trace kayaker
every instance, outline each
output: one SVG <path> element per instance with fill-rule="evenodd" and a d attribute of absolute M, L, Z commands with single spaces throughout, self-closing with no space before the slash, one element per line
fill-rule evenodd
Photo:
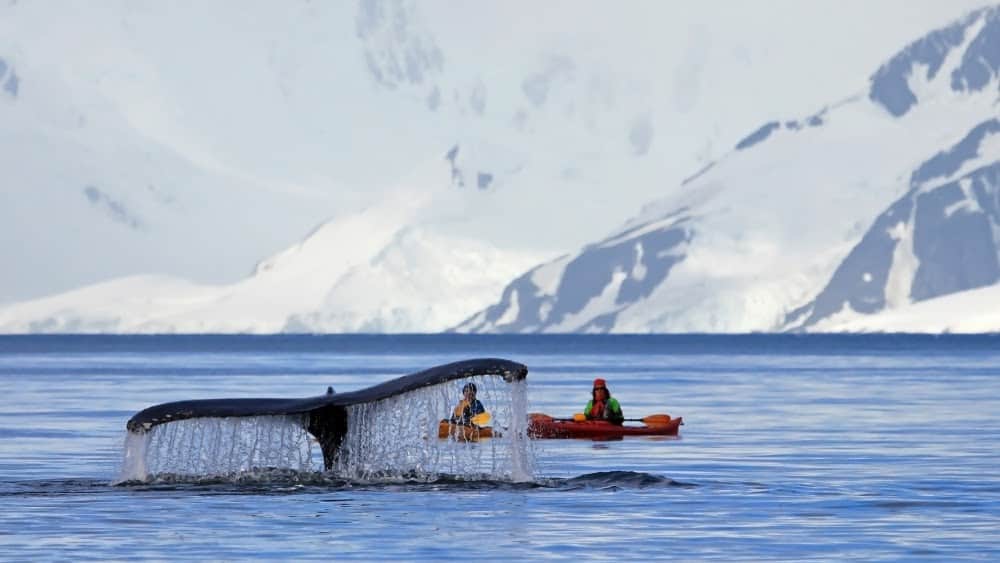
<path fill-rule="evenodd" d="M 482 403 L 476 398 L 477 388 L 474 383 L 470 382 L 464 385 L 462 389 L 463 397 L 453 411 L 453 415 L 450 420 L 454 424 L 459 424 L 467 426 L 472 425 L 472 418 L 487 411 Z"/>
<path fill-rule="evenodd" d="M 596 378 L 593 383 L 592 398 L 587 404 L 584 413 L 587 420 L 605 420 L 614 424 L 621 425 L 624 421 L 624 415 L 618 401 L 612 397 L 603 378 Z"/>

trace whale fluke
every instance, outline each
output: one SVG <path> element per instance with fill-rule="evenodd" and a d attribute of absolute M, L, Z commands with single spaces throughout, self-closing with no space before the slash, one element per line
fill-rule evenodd
<path fill-rule="evenodd" d="M 308 414 L 307 431 L 317 439 L 321 447 L 326 468 L 331 468 L 337 451 L 348 428 L 346 407 L 357 404 L 374 402 L 421 388 L 457 379 L 487 375 L 500 376 L 508 382 L 525 379 L 528 370 L 525 365 L 508 360 L 496 358 L 466 360 L 442 365 L 391 380 L 360 390 L 338 394 L 329 386 L 325 394 L 313 397 L 296 399 L 268 398 L 233 398 L 178 401 L 151 406 L 135 414 L 126 424 L 129 432 L 142 434 L 159 425 L 192 418 L 217 418 Z"/>

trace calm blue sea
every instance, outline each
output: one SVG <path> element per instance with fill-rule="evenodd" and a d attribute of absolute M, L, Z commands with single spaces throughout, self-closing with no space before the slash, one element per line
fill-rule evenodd
<path fill-rule="evenodd" d="M 510 559 L 849 560 L 1000 560 L 1000 336 L 817 335 L 671 336 L 433 336 L 36 336 L 0 338 L 0 560 L 255 559 L 506 560 Z M 685 418 L 679 439 L 634 438 L 617 441 L 552 440 L 535 443 L 536 475 L 528 483 L 444 478 L 430 482 L 351 482 L 318 473 L 243 482 L 210 481 L 112 485 L 118 476 L 127 419 L 149 405 L 174 400 L 226 397 L 305 397 L 323 393 L 328 385 L 345 392 L 449 361 L 486 356 L 512 359 L 528 365 L 529 410 L 564 416 L 583 410 L 593 377 L 604 377 L 630 417 L 663 412 Z"/>

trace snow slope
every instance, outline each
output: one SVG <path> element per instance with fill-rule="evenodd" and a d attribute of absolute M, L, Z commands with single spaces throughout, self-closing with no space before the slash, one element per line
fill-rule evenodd
<path fill-rule="evenodd" d="M 0 333 L 41 333 L 45 332 L 184 333 L 363 332 L 418 332 L 443 330 L 489 302 L 513 275 L 539 260 L 538 255 L 502 251 L 475 239 L 456 240 L 418 227 L 422 216 L 433 211 L 435 199 L 448 192 L 450 167 L 443 157 L 423 167 L 390 191 L 384 204 L 326 222 L 298 243 L 258 264 L 253 274 L 231 285 L 200 285 L 170 276 L 131 276 L 48 297 L 0 307 Z"/>
<path fill-rule="evenodd" d="M 983 0 L 885 0 L 877 4 L 780 0 L 766 6 L 707 2 L 657 3 L 496 2 L 474 4 L 393 0 L 326 2 L 68 0 L 61 2 L 5 2 L 0 8 L 0 225 L 0 303 L 38 297 L 125 275 L 156 274 L 179 276 L 201 284 L 230 284 L 244 277 L 258 259 L 292 245 L 317 224 L 379 205 L 398 178 L 458 145 L 462 186 L 441 210 L 435 227 L 446 237 L 477 238 L 509 250 L 556 254 L 607 233 L 642 202 L 672 189 L 684 174 L 719 156 L 750 125 L 777 111 L 803 112 L 843 84 L 861 84 L 866 70 L 906 37 Z M 513 217 L 524 227 L 509 228 Z"/>
<path fill-rule="evenodd" d="M 535 255 L 506 254 L 480 242 L 450 240 L 404 227 L 372 258 L 343 262 L 327 253 L 308 254 L 318 262 L 336 263 L 337 275 L 327 278 L 323 268 L 297 274 L 274 268 L 229 285 L 198 285 L 179 278 L 160 276 L 129 276 L 40 299 L 23 302 L 0 308 L 0 333 L 177 333 L 376 332 L 385 333 L 442 331 L 490 301 L 510 278 L 538 259 Z M 353 231 L 348 237 L 354 239 L 364 235 Z"/>
<path fill-rule="evenodd" d="M 58 18 L 45 3 L 11 3 L 0 8 L 0 104 L 4 206 L 0 204 L 0 301 L 36 297 L 0 308 L 0 331 L 244 332 L 303 331 L 437 331 L 482 310 L 460 330 L 560 331 L 767 330 L 810 327 L 864 298 L 834 275 L 873 221 L 898 200 L 938 189 L 910 179 L 944 150 L 966 204 L 947 196 L 946 208 L 990 212 L 976 190 L 992 185 L 979 169 L 995 148 L 988 122 L 996 113 L 994 11 L 977 13 L 899 52 L 855 95 L 822 107 L 831 90 L 864 84 L 865 71 L 885 56 L 901 35 L 981 2 L 943 3 L 888 0 L 877 5 L 770 3 L 767 10 L 743 4 L 652 4 L 502 3 L 477 6 L 373 0 L 349 3 L 151 3 L 116 1 L 62 3 Z M 927 294 L 893 290 L 892 304 L 986 283 L 988 270 L 950 282 L 923 283 Z M 901 247 L 890 286 L 904 288 L 927 261 Z M 503 285 L 543 257 L 575 247 L 610 231 L 610 236 Z M 665 196 L 617 231 L 622 218 L 655 195 Z M 793 118 L 769 122 L 743 138 L 750 124 L 786 111 Z M 894 227 L 900 239 L 919 230 L 915 224 Z M 824 25 L 785 26 L 820 17 Z M 69 293 L 38 297 L 87 284 Z"/>
<path fill-rule="evenodd" d="M 996 282 L 1000 207 L 997 138 L 1000 6 L 975 12 L 908 45 L 876 71 L 865 90 L 804 115 L 768 122 L 738 142 L 733 150 L 686 181 L 679 192 L 651 204 L 614 234 L 573 254 L 535 268 L 508 285 L 499 301 L 464 321 L 455 330 L 478 332 L 737 332 L 819 328 L 819 323 L 846 308 L 866 314 Z M 912 237 L 912 244 L 894 244 Z"/>
<path fill-rule="evenodd" d="M 815 327 L 817 331 L 836 332 L 893 332 L 916 333 L 1000 333 L 1000 307 L 992 307 L 983 305 L 1000 303 L 1000 284 L 984 287 L 955 293 L 891 309 L 876 315 L 868 315 L 853 313 L 821 322 Z"/>

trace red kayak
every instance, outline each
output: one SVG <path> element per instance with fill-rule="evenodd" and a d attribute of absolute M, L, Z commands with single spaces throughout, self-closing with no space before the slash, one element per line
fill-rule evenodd
<path fill-rule="evenodd" d="M 594 420 L 576 421 L 578 420 L 556 418 L 540 413 L 531 413 L 529 417 L 528 435 L 533 438 L 574 438 L 597 439 L 615 439 L 627 436 L 677 436 L 683 422 L 681 417 L 673 418 L 666 415 L 653 415 L 644 419 L 647 423 L 640 426 L 618 425 L 606 421 Z"/>

